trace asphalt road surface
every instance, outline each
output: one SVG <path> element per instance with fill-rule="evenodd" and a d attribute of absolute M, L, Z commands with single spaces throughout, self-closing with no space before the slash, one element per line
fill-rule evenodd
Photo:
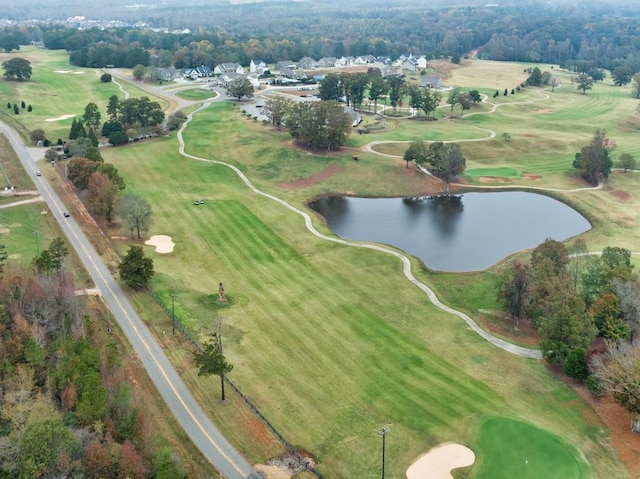
<path fill-rule="evenodd" d="M 0 132 L 8 138 L 26 170 L 52 212 L 56 217 L 70 244 L 78 255 L 112 313 L 146 369 L 153 382 L 177 420 L 194 443 L 202 453 L 226 479 L 258 479 L 262 478 L 236 449 L 232 447 L 213 424 L 198 404 L 128 300 L 119 286 L 72 217 L 64 217 L 65 207 L 59 198 L 43 176 L 36 176 L 37 167 L 31 154 L 15 131 L 0 121 Z"/>

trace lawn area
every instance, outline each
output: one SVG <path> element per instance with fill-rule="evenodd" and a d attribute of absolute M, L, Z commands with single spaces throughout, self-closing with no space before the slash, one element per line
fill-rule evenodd
<path fill-rule="evenodd" d="M 176 92 L 176 96 L 188 100 L 195 101 L 206 100 L 216 96 L 216 92 L 208 89 L 198 88 L 193 88 L 189 89 L 181 90 Z"/>
<path fill-rule="evenodd" d="M 483 104 L 481 113 L 455 122 L 392 120 L 393 128 L 350 138 L 349 148 L 330 154 L 303 151 L 292 145 L 290 135 L 246 118 L 231 103 L 216 104 L 197 114 L 184 133 L 186 151 L 207 161 L 197 161 L 179 155 L 176 133 L 125 147 L 101 149 L 105 161 L 115 165 L 127 183 L 126 193 L 139 195 L 152 204 L 154 223 L 150 234 L 169 234 L 177 246 L 172 254 L 160 255 L 148 246 L 144 251 L 154 259 L 155 275 L 151 286 L 170 306 L 169 293 L 176 293 L 176 317 L 201 341 L 220 324 L 226 355 L 234 367 L 229 376 L 289 442 L 315 456 L 320 471 L 332 478 L 365 478 L 379 475 L 380 428 L 387 423 L 387 477 L 401 479 L 411 462 L 440 442 L 460 442 L 474 449 L 479 462 L 469 469 L 469 478 L 524 477 L 520 454 L 527 444 L 510 453 L 504 452 L 531 436 L 532 477 L 553 477 L 538 462 L 551 449 L 557 452 L 549 460 L 566 478 L 629 477 L 611 447 L 608 433 L 584 401 L 540 362 L 518 358 L 492 346 L 470 330 L 463 321 L 434 307 L 422 292 L 405 279 L 399 260 L 383 253 L 336 244 L 310 235 L 301 216 L 284 206 L 249 189 L 225 163 L 238 167 L 257 188 L 302 209 L 315 196 L 338 193 L 367 196 L 414 196 L 430 191 L 431 181 L 401 160 L 361 151 L 358 147 L 373 140 L 454 139 L 486 139 L 493 130 L 497 138 L 462 144 L 469 171 L 465 181 L 473 182 L 490 170 L 519 184 L 525 172 L 541 176 L 531 184 L 569 189 L 584 185 L 571 171 L 572 155 L 588 142 L 596 124 L 612 124 L 608 134 L 618 142 L 619 151 L 635 152 L 637 127 L 625 90 L 600 83 L 585 97 L 566 85 L 548 98 L 533 89 L 495 101 L 510 102 L 491 113 Z M 181 374 L 224 433 L 254 462 L 262 462 L 282 450 L 256 423 L 233 394 L 227 403 L 218 402 L 219 380 L 197 378 L 188 344 L 165 337 L 172 324 L 141 295 L 133 298 Z M 614 244 L 638 251 L 638 175 L 614 173 L 604 189 L 563 196 L 589 218 L 595 227 L 584 237 L 593 248 Z M 414 275 L 452 305 L 475 315 L 478 309 L 496 309 L 494 271 L 463 276 L 435 274 L 412 261 Z M 466 87 L 495 88 L 484 77 L 462 76 L 462 68 L 451 71 L 453 81 Z M 507 65 L 505 77 L 514 86 L 525 78 L 522 65 Z M 228 302 L 217 302 L 218 283 L 223 282 Z M 318 217 L 312 214 L 317 230 L 331 234 Z M 115 247 L 123 253 L 130 242 L 116 239 Z M 496 78 L 495 63 L 483 74 Z M 505 131 L 512 135 L 510 142 L 499 137 Z M 98 99 L 105 102 L 109 92 L 103 91 Z"/>
<path fill-rule="evenodd" d="M 588 477 L 589 468 L 575 448 L 558 437 L 526 423 L 508 418 L 493 418 L 482 424 L 479 436 L 479 443 L 484 455 L 481 462 L 478 466 L 478 473 L 471 476 L 477 478 L 496 478 L 500 477 L 528 479 L 543 478 L 567 478 Z M 500 442 L 495 440 L 501 438 Z"/>
<path fill-rule="evenodd" d="M 153 255 L 157 273 L 152 286 L 163 296 L 177 291 L 180 320 L 202 340 L 221 318 L 226 354 L 235 367 L 230 376 L 289 441 L 315 455 L 321 471 L 335 477 L 368 477 L 378 473 L 379 426 L 392 423 L 387 455 L 389 477 L 401 477 L 414 459 L 443 440 L 467 443 L 482 457 L 485 446 L 477 438 L 487 412 L 517 418 L 560 437 L 584 451 L 597 476 L 626 477 L 607 449 L 606 430 L 583 419 L 589 409 L 570 389 L 559 382 L 542 364 L 513 357 L 482 341 L 461 322 L 434 308 L 419 290 L 406 283 L 397 260 L 383 254 L 340 246 L 316 239 L 305 230 L 302 219 L 285 208 L 248 190 L 226 166 L 180 158 L 174 137 L 104 153 L 106 161 L 114 162 L 127 181 L 129 192 L 141 195 L 153 204 L 155 223 L 152 234 L 170 234 L 177 246 L 172 255 Z M 228 105 L 216 105 L 196 116 L 185 132 L 188 152 L 207 159 L 229 162 L 241 168 L 255 184 L 300 206 L 310 197 L 327 191 L 384 191 L 391 177 L 405 175 L 404 164 L 363 154 L 367 169 L 342 154 L 327 157 L 310 155 L 287 147 L 287 137 L 245 119 Z M 204 398 L 217 395 L 217 380 L 197 380 L 193 369 L 183 356 L 175 358 L 197 395 Z M 341 173 L 296 191 L 281 186 L 300 178 L 312 176 L 334 164 Z M 241 432 L 247 422 L 223 421 L 254 461 L 266 460 Z M 205 405 L 215 417 L 223 416 L 228 406 L 209 401 Z M 215 295 L 219 281 L 224 282 L 228 303 L 219 305 Z M 397 182 L 395 192 L 410 193 L 411 184 Z M 148 318 L 158 328 L 166 327 L 165 318 Z M 415 264 L 416 273 L 429 283 L 430 275 Z M 592 477 L 591 469 L 585 466 L 576 477 Z M 205 205 L 193 206 L 195 198 L 204 198 Z"/>
<path fill-rule="evenodd" d="M 116 95 L 121 101 L 125 97 L 114 82 L 104 83 L 100 81 L 101 70 L 80 68 L 69 64 L 68 52 L 62 51 L 51 51 L 36 47 L 22 46 L 19 52 L 0 54 L 0 63 L 10 58 L 19 57 L 30 60 L 32 68 L 31 81 L 21 82 L 0 81 L 0 110 L 1 118 L 13 125 L 28 142 L 31 129 L 43 128 L 49 141 L 55 142 L 58 138 L 67 139 L 70 127 L 74 117 L 79 118 L 83 115 L 86 104 L 90 102 L 96 103 L 102 112 L 103 122 L 106 116 L 106 107 L 109 96 Z M 31 113 L 22 108 L 19 115 L 6 108 L 7 102 L 21 104 L 21 100 L 34 109 Z M 132 96 L 151 96 L 146 92 L 128 84 L 127 89 Z M 151 100 L 158 101 L 157 97 Z"/>

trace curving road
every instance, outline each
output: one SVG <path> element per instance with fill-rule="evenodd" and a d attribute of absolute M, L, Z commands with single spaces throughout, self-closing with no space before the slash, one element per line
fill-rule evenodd
<path fill-rule="evenodd" d="M 146 369 L 150 377 L 176 419 L 202 453 L 226 479 L 261 479 L 262 475 L 256 472 L 248 462 L 221 434 L 206 415 L 173 367 L 122 291 L 118 283 L 110 273 L 91 244 L 73 219 L 64 217 L 63 213 L 66 209 L 57 195 L 42 176 L 36 176 L 36 167 L 30 151 L 26 148 L 18 134 L 4 123 L 0 122 L 0 132 L 8 138 L 42 197 L 58 220 L 69 242 L 76 252 L 130 343 Z"/>

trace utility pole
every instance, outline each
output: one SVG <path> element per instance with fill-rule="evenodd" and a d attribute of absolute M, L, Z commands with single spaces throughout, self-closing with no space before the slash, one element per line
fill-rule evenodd
<path fill-rule="evenodd" d="M 219 314 L 217 317 L 217 326 L 218 348 L 222 361 L 224 361 L 223 351 L 222 347 L 221 328 L 221 318 Z M 222 368 L 220 376 L 221 378 L 221 400 L 225 402 L 225 395 L 224 372 L 224 368 Z"/>
<path fill-rule="evenodd" d="M 379 433 L 382 437 L 382 454 L 381 475 L 381 479 L 384 479 L 385 475 L 385 446 L 386 434 L 389 430 L 389 426 L 384 426 L 379 432 Z"/>
<path fill-rule="evenodd" d="M 175 303 L 176 295 L 173 291 L 172 293 L 171 291 L 170 296 L 172 304 L 172 333 L 175 337 L 175 327 L 176 323 L 175 318 Z"/>

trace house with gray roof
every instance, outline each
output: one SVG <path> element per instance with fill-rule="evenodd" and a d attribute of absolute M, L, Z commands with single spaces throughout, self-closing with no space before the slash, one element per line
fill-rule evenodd
<path fill-rule="evenodd" d="M 318 62 L 312 58 L 310 57 L 302 57 L 298 62 L 298 66 L 300 69 L 311 70 L 318 68 Z"/>
<path fill-rule="evenodd" d="M 422 75 L 420 86 L 430 89 L 434 89 L 442 87 L 442 81 L 441 77 L 432 75 Z"/>
<path fill-rule="evenodd" d="M 319 60 L 318 61 L 318 67 L 321 68 L 330 68 L 334 67 L 338 65 L 338 59 L 335 57 L 324 57 Z"/>
<path fill-rule="evenodd" d="M 244 73 L 244 69 L 242 67 L 239 63 L 222 63 L 215 66 L 214 71 L 215 74 L 219 74 L 230 73 L 234 72 L 237 73 Z"/>
<path fill-rule="evenodd" d="M 250 63 L 249 68 L 250 73 L 255 73 L 262 74 L 265 72 L 264 71 L 268 70 L 268 66 L 264 61 L 255 59 L 252 59 Z"/>

